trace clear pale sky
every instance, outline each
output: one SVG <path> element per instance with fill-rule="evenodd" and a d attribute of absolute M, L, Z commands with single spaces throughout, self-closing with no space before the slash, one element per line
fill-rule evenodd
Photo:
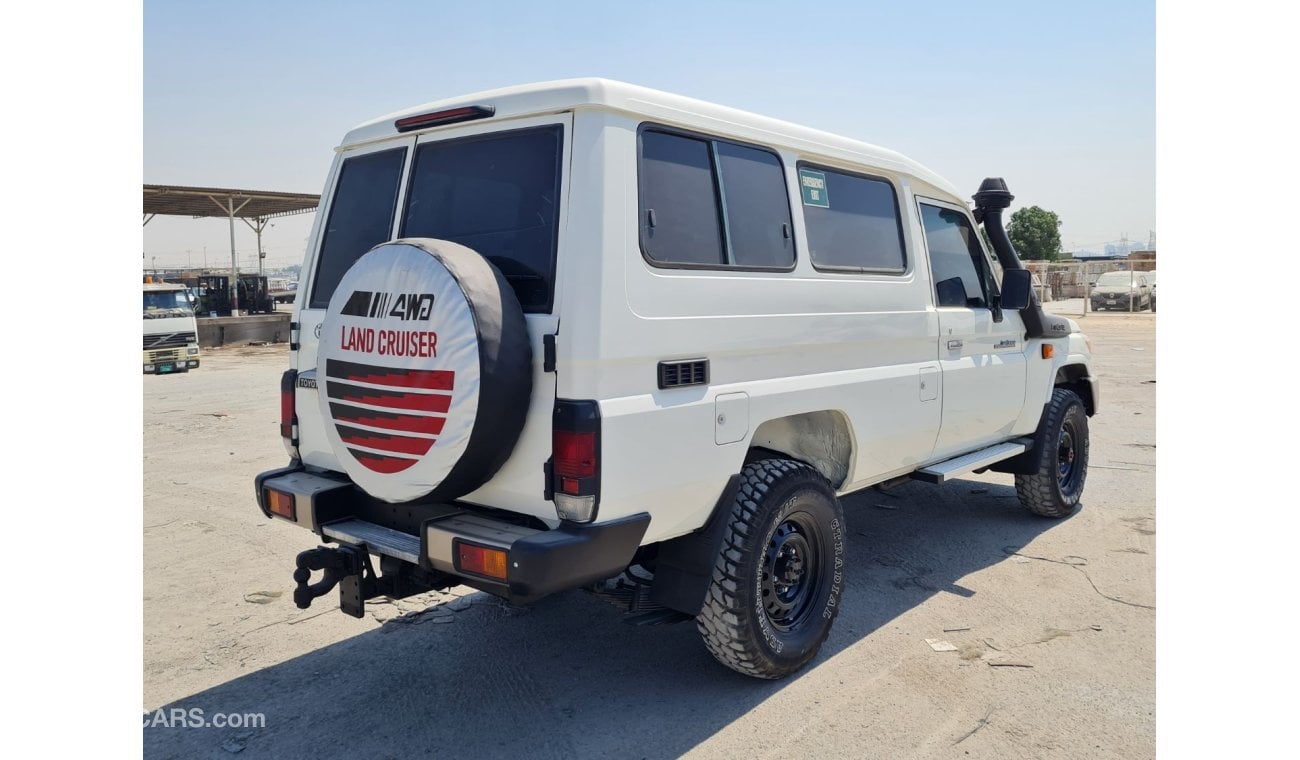
<path fill-rule="evenodd" d="M 434 100 L 507 85 L 580 76 L 601 76 L 667 90 L 816 127 L 900 151 L 973 193 L 984 176 L 1004 176 L 1020 205 L 1039 205 L 1060 214 L 1066 250 L 1127 238 L 1144 241 L 1155 226 L 1155 4 L 1107 1 L 1087 3 L 667 2 L 471 3 L 397 2 L 146 2 L 144 8 L 144 182 L 320 193 L 334 147 L 348 128 L 371 117 Z M 229 233 L 226 221 L 157 217 L 144 230 L 145 266 L 203 264 L 229 266 Z M 279 220 L 263 237 L 269 266 L 300 263 L 313 214 Z M 235 233 L 242 266 L 255 266 L 253 232 L 239 223 Z"/>

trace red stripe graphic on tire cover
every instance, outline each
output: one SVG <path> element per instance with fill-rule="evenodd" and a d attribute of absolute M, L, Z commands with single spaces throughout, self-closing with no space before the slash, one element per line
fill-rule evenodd
<path fill-rule="evenodd" d="M 402 471 L 415 464 L 419 460 L 381 455 L 355 449 L 348 448 L 349 453 L 359 462 L 368 469 L 385 474 L 390 474 Z"/>
<path fill-rule="evenodd" d="M 331 402 L 329 406 L 331 414 L 336 421 L 359 424 L 388 430 L 436 435 L 441 433 L 446 421 L 444 416 L 423 416 L 396 414 Z"/>
<path fill-rule="evenodd" d="M 326 360 L 326 375 L 331 378 L 393 386 L 448 391 L 454 388 L 454 371 L 446 370 L 423 370 L 390 368 L 331 359 Z"/>
<path fill-rule="evenodd" d="M 344 401 L 362 403 L 396 409 L 446 413 L 450 407 L 451 396 L 446 394 L 433 394 L 407 393 L 362 387 L 334 381 L 327 381 L 327 393 L 330 398 Z"/>
<path fill-rule="evenodd" d="M 336 425 L 337 429 L 343 442 L 352 446 L 363 446 L 388 452 L 421 456 L 426 453 L 434 443 L 434 439 L 395 435 L 363 430 L 343 425 Z"/>

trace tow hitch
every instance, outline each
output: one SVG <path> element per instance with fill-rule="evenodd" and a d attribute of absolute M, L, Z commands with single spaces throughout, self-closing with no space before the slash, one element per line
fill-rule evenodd
<path fill-rule="evenodd" d="M 380 557 L 381 576 L 376 574 L 368 552 L 361 546 L 342 544 L 336 548 L 322 546 L 302 552 L 296 558 L 294 602 L 299 609 L 307 609 L 314 600 L 328 593 L 338 586 L 340 591 L 340 610 L 358 619 L 364 616 L 365 601 L 380 596 L 402 598 L 432 590 L 449 588 L 457 583 L 453 577 L 434 571 L 427 571 L 408 563 L 385 556 Z M 313 571 L 323 571 L 323 577 L 315 583 L 309 583 Z"/>
<path fill-rule="evenodd" d="M 364 601 L 377 595 L 377 581 L 367 553 L 361 549 L 349 546 L 335 548 L 321 547 L 301 552 L 296 559 L 296 568 L 292 576 L 297 584 L 294 593 L 294 604 L 301 609 L 307 609 L 313 600 L 330 592 L 337 584 L 340 588 L 340 608 L 347 614 L 360 618 L 364 616 Z M 312 571 L 323 571 L 323 578 L 316 583 L 308 584 Z"/>

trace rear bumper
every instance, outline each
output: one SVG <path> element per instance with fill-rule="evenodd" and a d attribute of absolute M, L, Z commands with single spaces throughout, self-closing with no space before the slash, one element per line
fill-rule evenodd
<path fill-rule="evenodd" d="M 295 512 L 293 522 L 320 535 L 326 540 L 364 548 L 367 552 L 416 565 L 425 570 L 453 576 L 467 584 L 522 605 L 556 592 L 576 588 L 619 574 L 631 562 L 651 519 L 646 512 L 599 524 L 563 523 L 557 529 L 543 530 L 506 521 L 464 504 L 423 505 L 421 514 L 402 525 L 390 519 L 396 505 L 375 506 L 350 481 L 328 478 L 293 465 L 259 474 L 255 480 L 257 504 L 265 516 L 289 519 L 271 513 L 263 492 L 267 488 L 294 495 Z M 457 548 L 463 543 L 506 551 L 507 576 L 504 580 L 478 575 L 460 568 Z"/>

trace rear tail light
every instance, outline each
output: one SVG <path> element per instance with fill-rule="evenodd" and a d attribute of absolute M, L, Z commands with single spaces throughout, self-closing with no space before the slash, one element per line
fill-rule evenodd
<path fill-rule="evenodd" d="M 264 500 L 268 510 L 273 514 L 292 521 L 296 521 L 296 507 L 294 495 L 267 488 L 264 492 Z"/>
<path fill-rule="evenodd" d="M 598 405 L 593 401 L 573 401 L 557 400 L 553 420 L 553 441 L 550 471 L 550 488 L 558 516 L 562 519 L 578 522 L 588 522 L 594 519 L 599 501 L 600 468 L 599 463 L 600 439 L 600 418 Z"/>
<path fill-rule="evenodd" d="M 596 472 L 596 449 L 594 432 L 579 432 L 555 430 L 553 434 L 553 452 L 555 473 L 563 482 L 572 481 L 572 488 L 560 488 L 568 493 L 576 493 L 578 479 L 595 476 Z"/>
<path fill-rule="evenodd" d="M 298 459 L 298 436 L 295 406 L 295 392 L 297 371 L 291 368 L 282 375 L 280 387 L 280 433 L 291 459 Z"/>
<path fill-rule="evenodd" d="M 484 547 L 459 541 L 456 541 L 456 566 L 458 570 L 465 572 L 505 581 L 507 577 L 507 553 L 503 550 Z"/>

